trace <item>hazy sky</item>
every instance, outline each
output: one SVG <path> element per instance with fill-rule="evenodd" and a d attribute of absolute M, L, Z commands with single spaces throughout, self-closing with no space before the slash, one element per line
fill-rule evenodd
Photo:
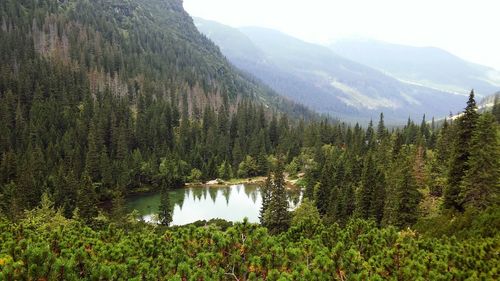
<path fill-rule="evenodd" d="M 371 38 L 396 43 L 418 46 L 433 46 L 442 48 L 470 61 L 494 67 L 500 71 L 500 0 L 330 0 L 184 0 L 184 7 L 191 15 L 220 22 L 235 27 L 252 25 L 276 29 L 307 41 L 325 44 L 333 39 L 350 37 Z"/>

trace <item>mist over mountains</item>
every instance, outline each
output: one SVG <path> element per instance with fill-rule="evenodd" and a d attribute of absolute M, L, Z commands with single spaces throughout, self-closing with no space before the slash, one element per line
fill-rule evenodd
<path fill-rule="evenodd" d="M 459 78 L 451 79 L 453 74 L 436 75 L 450 68 L 457 68 L 455 64 L 462 62 L 462 72 L 492 73 L 488 68 L 463 62 L 459 58 L 449 59 L 449 65 L 440 60 L 432 65 L 435 75 L 431 73 L 434 83 L 422 83 L 425 79 L 405 79 L 409 76 L 397 75 L 370 64 L 361 59 L 356 60 L 344 54 L 350 49 L 345 45 L 333 45 L 329 47 L 308 43 L 274 30 L 257 27 L 234 28 L 215 22 L 194 18 L 197 28 L 220 47 L 222 53 L 237 67 L 259 79 L 279 93 L 320 112 L 351 121 L 365 122 L 383 112 L 390 123 L 403 123 L 408 117 L 419 118 L 423 115 L 441 117 L 462 109 L 466 94 L 477 86 L 481 94 L 486 95 L 496 87 L 484 78 L 469 79 Z M 404 67 L 403 55 L 396 52 L 391 61 L 399 62 L 400 69 Z M 426 66 L 426 61 L 431 61 L 436 56 L 432 56 L 420 64 Z M 408 63 L 408 72 L 417 67 Z M 363 51 L 352 51 L 353 54 L 363 54 Z M 437 63 L 444 64 L 441 68 L 436 67 Z M 390 58 L 390 51 L 384 55 Z M 346 52 L 335 52 L 342 49 Z M 412 59 L 418 61 L 418 57 Z M 391 60 L 387 60 L 389 65 Z"/>
<path fill-rule="evenodd" d="M 433 47 L 416 47 L 394 44 L 373 40 L 368 40 L 342 40 L 331 43 L 330 47 L 333 51 L 342 56 L 366 65 L 382 71 L 399 79 L 418 84 L 442 90 L 462 93 L 468 91 L 473 87 L 477 95 L 483 96 L 490 95 L 500 89 L 500 72 L 490 67 L 468 62 L 444 50 Z"/>

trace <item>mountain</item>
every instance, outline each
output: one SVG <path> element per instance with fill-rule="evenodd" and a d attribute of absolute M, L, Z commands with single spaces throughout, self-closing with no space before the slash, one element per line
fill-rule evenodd
<path fill-rule="evenodd" d="M 477 104 L 478 110 L 478 112 L 491 111 L 495 105 L 496 104 L 498 105 L 500 101 L 500 91 L 497 93 L 483 97 Z"/>
<path fill-rule="evenodd" d="M 466 97 L 402 82 L 379 71 L 338 55 L 326 47 L 305 42 L 274 30 L 255 27 L 248 27 L 237 29 L 214 22 L 196 18 L 195 23 L 199 30 L 219 45 L 224 55 L 237 67 L 253 75 L 281 94 L 323 113 L 327 113 L 347 120 L 367 122 L 370 118 L 376 118 L 383 111 L 388 121 L 394 123 L 401 123 L 411 116 L 418 118 L 424 114 L 442 117 L 452 111 L 460 110 Z"/>
<path fill-rule="evenodd" d="M 224 57 L 217 46 L 197 31 L 189 14 L 185 12 L 181 0 L 152 0 L 122 1 L 114 0 L 92 1 L 73 0 L 69 1 L 43 0 L 33 2 L 8 0 L 1 3 L 0 7 L 4 11 L 1 20 L 3 50 L 2 61 L 6 66 L 25 68 L 29 60 L 42 59 L 53 65 L 58 65 L 69 70 L 78 70 L 83 72 L 93 94 L 108 89 L 113 95 L 130 97 L 131 105 L 136 104 L 140 95 L 144 94 L 154 99 L 168 99 L 182 107 L 183 102 L 191 115 L 196 114 L 207 106 L 218 108 L 226 103 L 230 111 L 234 111 L 237 104 L 244 99 L 264 104 L 271 109 L 289 113 L 293 115 L 310 114 L 309 110 L 283 99 L 267 87 L 235 69 Z"/>
<path fill-rule="evenodd" d="M 439 48 L 429 47 L 414 47 L 387 43 L 374 40 L 341 40 L 331 44 L 330 48 L 337 53 L 347 58 L 380 70 L 402 80 L 442 90 L 463 93 L 469 91 L 473 88 L 478 96 L 486 96 L 500 90 L 500 72 L 488 67 L 468 62 Z"/>

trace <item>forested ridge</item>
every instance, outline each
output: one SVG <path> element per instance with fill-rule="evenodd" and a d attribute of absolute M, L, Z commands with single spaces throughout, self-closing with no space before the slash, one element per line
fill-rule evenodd
<path fill-rule="evenodd" d="M 19 1 L 7 0 L 0 3 L 0 275 L 0 280 L 70 280 L 80 278 L 94 280 L 363 280 L 367 279 L 424 280 L 498 280 L 500 159 L 500 107 L 497 101 L 492 111 L 478 114 L 473 91 L 463 113 L 436 126 L 434 119 L 410 120 L 402 127 L 386 128 L 383 114 L 365 127 L 319 118 L 306 109 L 283 100 L 233 69 L 224 59 L 215 45 L 198 33 L 179 1 L 85 1 Z M 261 224 L 238 223 L 228 228 L 226 224 L 214 223 L 204 226 L 169 227 L 172 211 L 167 191 L 189 182 L 267 176 L 262 192 Z M 140 222 L 137 213 L 127 214 L 124 209 L 124 196 L 144 189 L 162 192 L 158 226 Z M 285 176 L 299 179 L 305 198 L 295 212 L 289 210 L 285 192 Z M 111 202 L 112 208 L 106 211 L 98 207 L 101 202 Z"/>

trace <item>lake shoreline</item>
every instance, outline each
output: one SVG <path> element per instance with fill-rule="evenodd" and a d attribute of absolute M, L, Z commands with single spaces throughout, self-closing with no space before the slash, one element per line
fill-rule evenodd
<path fill-rule="evenodd" d="M 265 185 L 266 176 L 255 176 L 257 177 L 243 178 L 234 178 L 226 180 L 217 179 L 205 182 L 186 182 L 183 186 L 172 188 L 175 189 L 181 189 L 199 186 L 200 187 L 222 187 L 226 186 L 246 184 L 259 185 Z M 126 193 L 125 197 L 131 197 L 141 195 L 155 193 L 160 191 L 152 186 L 147 186 L 145 185 L 133 190 Z M 298 179 L 290 179 L 287 177 L 285 177 L 286 188 L 288 189 L 301 188 L 301 186 L 297 184 Z"/>
<path fill-rule="evenodd" d="M 240 178 L 236 178 L 230 179 L 226 181 L 221 179 L 216 179 L 208 181 L 204 183 L 195 183 L 191 182 L 185 183 L 184 188 L 189 187 L 197 186 L 216 187 L 230 186 L 232 185 L 249 184 L 264 185 L 266 180 L 266 176 L 255 176 L 257 177 L 252 177 L 245 179 Z M 294 179 L 290 179 L 287 177 L 285 177 L 286 188 L 292 189 L 293 188 L 301 188 L 297 183 L 301 178 Z"/>
<path fill-rule="evenodd" d="M 266 179 L 267 178 L 262 176 L 258 176 L 256 177 L 252 177 L 244 179 L 245 178 L 233 178 L 228 180 L 216 179 L 204 182 L 189 182 L 185 183 L 184 187 L 200 186 L 217 186 L 215 187 L 226 186 L 244 184 L 264 184 Z"/>

